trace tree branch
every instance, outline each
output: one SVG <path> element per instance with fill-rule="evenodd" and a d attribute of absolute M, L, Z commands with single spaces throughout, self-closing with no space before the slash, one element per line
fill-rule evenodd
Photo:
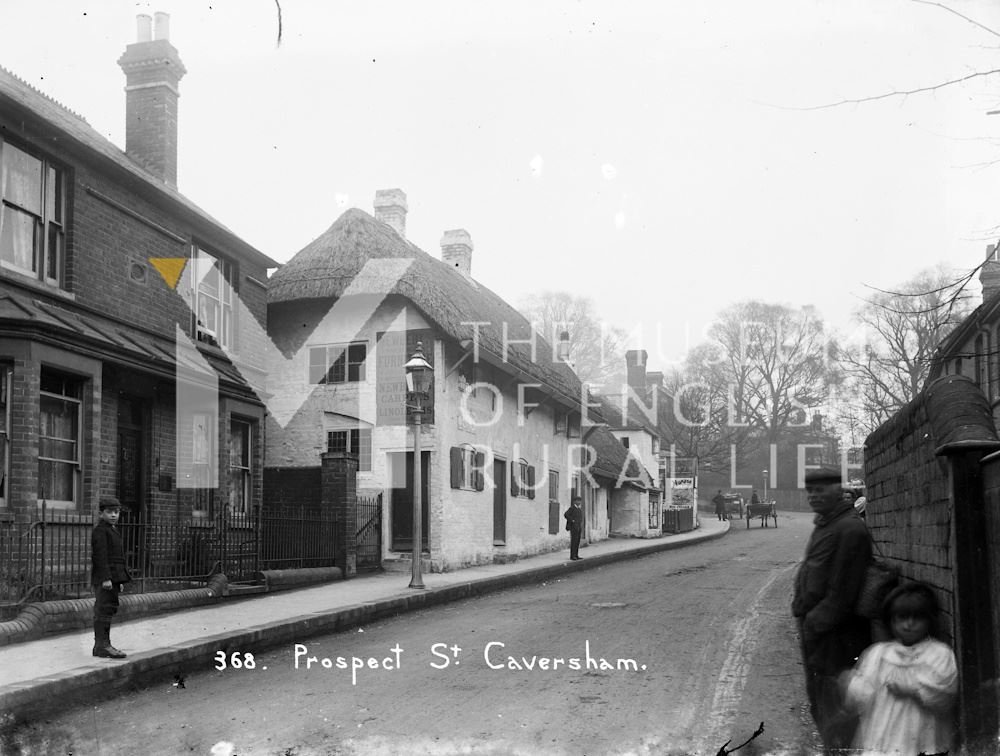
<path fill-rule="evenodd" d="M 945 87 L 966 82 L 976 78 L 1000 73 L 1000 69 L 991 69 L 987 71 L 976 71 L 966 76 L 937 83 L 933 85 L 906 90 L 895 90 L 877 95 L 854 99 L 845 99 L 837 102 L 814 106 L 794 107 L 787 107 L 785 109 L 803 111 L 814 111 L 833 108 L 849 104 L 859 104 L 887 99 L 895 97 L 904 97 L 917 94 L 935 91 Z"/>
<path fill-rule="evenodd" d="M 963 19 L 973 25 L 996 36 L 1000 37 L 1000 33 L 988 27 L 941 3 L 930 0 L 911 0 L 914 2 L 938 7 Z"/>

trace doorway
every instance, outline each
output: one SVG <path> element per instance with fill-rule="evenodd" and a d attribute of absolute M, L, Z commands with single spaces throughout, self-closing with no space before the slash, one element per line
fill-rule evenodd
<path fill-rule="evenodd" d="M 117 456 L 118 470 L 116 485 L 116 496 L 123 507 L 118 527 L 122 534 L 127 567 L 138 572 L 142 570 L 145 552 L 146 499 L 144 482 L 145 408 L 140 398 L 120 393 L 118 400 L 117 422 L 118 440 Z"/>
<path fill-rule="evenodd" d="M 413 485 L 414 479 L 413 470 L 414 452 L 409 452 L 389 452 L 388 457 L 390 487 L 391 523 L 391 549 L 395 551 L 413 551 Z M 421 487 L 422 551 L 429 551 L 429 495 L 430 451 L 421 451 Z"/>
<path fill-rule="evenodd" d="M 506 461 L 499 459 L 493 459 L 493 545 L 506 545 L 506 480 Z"/>

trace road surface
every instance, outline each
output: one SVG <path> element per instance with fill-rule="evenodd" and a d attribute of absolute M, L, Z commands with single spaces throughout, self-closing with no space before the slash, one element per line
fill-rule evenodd
<path fill-rule="evenodd" d="M 580 572 L 536 586 L 513 589 L 400 616 L 343 633 L 309 638 L 276 649 L 246 648 L 188 671 L 182 681 L 166 681 L 23 726 L 7 736 L 7 749 L 41 753 L 106 754 L 344 754 L 539 754 L 543 756 L 626 754 L 716 754 L 722 745 L 738 746 L 764 722 L 764 731 L 737 755 L 814 753 L 817 742 L 804 708 L 802 670 L 788 609 L 793 574 L 811 528 L 811 515 L 779 513 L 779 528 L 746 527 L 740 519 L 723 539 Z"/>

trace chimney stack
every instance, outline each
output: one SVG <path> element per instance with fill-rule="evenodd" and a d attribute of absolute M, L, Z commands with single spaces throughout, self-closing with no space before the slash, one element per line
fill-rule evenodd
<path fill-rule="evenodd" d="M 646 373 L 646 381 L 647 385 L 659 388 L 663 388 L 664 374 L 662 371 L 652 371 Z"/>
<path fill-rule="evenodd" d="M 445 230 L 440 242 L 442 253 L 442 261 L 454 268 L 466 278 L 471 278 L 471 257 L 473 249 L 471 237 L 467 231 L 463 229 Z"/>
<path fill-rule="evenodd" d="M 374 209 L 376 219 L 392 227 L 402 238 L 406 239 L 406 215 L 408 209 L 406 195 L 400 188 L 377 190 L 374 202 Z"/>
<path fill-rule="evenodd" d="M 998 259 L 998 252 L 997 245 L 993 244 L 988 244 L 987 250 L 986 260 L 981 268 L 979 277 L 982 287 L 982 297 L 984 303 L 991 299 L 1000 289 L 1000 259 Z"/>
<path fill-rule="evenodd" d="M 571 363 L 571 348 L 570 335 L 567 330 L 562 330 L 559 334 L 557 346 L 557 361 L 565 363 Z"/>
<path fill-rule="evenodd" d="M 627 372 L 626 380 L 628 385 L 637 396 L 644 397 L 646 392 L 646 367 L 648 356 L 646 350 L 628 350 L 625 355 Z"/>
<path fill-rule="evenodd" d="M 137 42 L 128 46 L 118 62 L 126 76 L 126 154 L 173 188 L 177 183 L 177 146 L 179 82 L 186 72 L 177 51 L 169 42 L 169 15 L 157 12 L 155 16 L 155 26 L 147 14 L 137 16 Z"/>

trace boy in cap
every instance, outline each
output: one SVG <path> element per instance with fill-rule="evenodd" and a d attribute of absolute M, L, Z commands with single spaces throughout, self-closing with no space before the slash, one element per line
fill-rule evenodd
<path fill-rule="evenodd" d="M 805 477 L 808 503 L 815 513 L 815 527 L 807 546 L 804 559 L 796 576 L 792 612 L 798 623 L 801 648 L 807 677 L 806 684 L 813 718 L 826 747 L 832 749 L 849 748 L 857 721 L 845 712 L 837 678 L 842 671 L 852 668 L 855 660 L 871 642 L 869 621 L 855 615 L 853 610 L 871 557 L 871 547 L 866 525 L 855 512 L 853 503 L 843 497 L 840 469 L 823 467 L 809 471 Z"/>
<path fill-rule="evenodd" d="M 112 646 L 110 640 L 110 627 L 119 606 L 119 594 L 122 584 L 132 581 L 125 564 L 122 536 L 116 528 L 121 512 L 121 503 L 115 497 L 102 497 L 99 502 L 100 518 L 92 533 L 92 574 L 91 581 L 95 592 L 94 623 L 95 644 L 92 652 L 95 657 L 122 659 L 126 654 Z"/>

